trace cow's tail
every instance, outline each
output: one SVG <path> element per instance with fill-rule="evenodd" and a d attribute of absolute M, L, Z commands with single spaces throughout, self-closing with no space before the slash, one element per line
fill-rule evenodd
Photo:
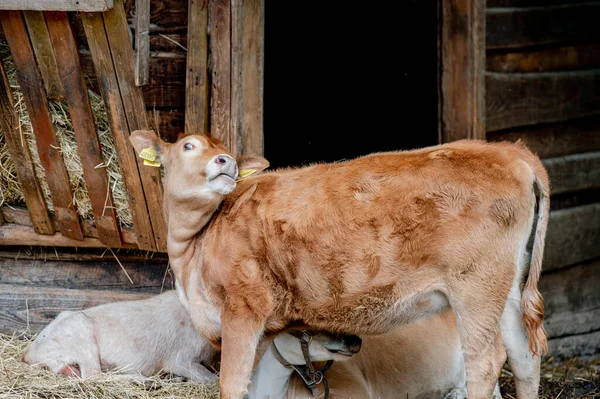
<path fill-rule="evenodd" d="M 550 208 L 550 184 L 547 172 L 539 158 L 528 151 L 528 156 L 526 161 L 533 170 L 534 182 L 539 191 L 538 213 L 530 264 L 528 276 L 522 293 L 521 304 L 522 317 L 527 333 L 529 341 L 529 348 L 532 353 L 541 356 L 546 353 L 548 348 L 547 337 L 544 325 L 544 300 L 538 288 L 538 283 L 541 275 L 543 255 Z"/>

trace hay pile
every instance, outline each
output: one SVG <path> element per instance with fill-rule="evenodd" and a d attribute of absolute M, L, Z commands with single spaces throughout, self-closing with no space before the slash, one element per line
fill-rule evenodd
<path fill-rule="evenodd" d="M 71 121 L 66 103 L 62 102 L 49 100 L 48 104 L 53 123 L 61 148 L 60 148 L 70 179 L 70 183 L 73 194 L 73 201 L 77 208 L 80 216 L 87 219 L 93 218 L 92 210 L 88 194 Z M 120 224 L 127 227 L 132 226 L 132 219 L 127 198 L 128 195 L 124 185 L 104 104 L 101 97 L 90 90 L 89 95 L 96 121 L 99 136 L 102 147 L 104 163 L 98 166 L 106 168 L 113 197 L 114 204 Z M 17 79 L 16 72 L 8 46 L 6 42 L 0 42 L 0 57 L 4 64 L 15 99 L 17 112 L 20 122 L 20 129 L 22 136 L 28 143 L 35 166 L 36 173 L 49 209 L 54 210 L 43 168 L 40 163 L 39 156 L 31 124 Z M 0 205 L 15 205 L 24 203 L 24 199 L 4 137 L 0 129 Z"/>
<path fill-rule="evenodd" d="M 123 399 L 182 398 L 209 399 L 218 398 L 218 383 L 201 384 L 188 382 L 182 382 L 157 376 L 150 377 L 144 384 L 125 379 L 116 374 L 106 374 L 84 381 L 64 377 L 53 373 L 48 370 L 29 366 L 19 361 L 19 358 L 29 344 L 30 339 L 11 336 L 0 334 L 0 399 L 34 399 L 38 398 L 51 399 L 83 398 L 88 399 Z"/>

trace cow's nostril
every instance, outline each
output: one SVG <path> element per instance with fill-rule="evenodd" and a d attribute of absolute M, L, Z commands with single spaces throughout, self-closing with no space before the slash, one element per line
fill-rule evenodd
<path fill-rule="evenodd" d="M 227 159 L 225 157 L 221 156 L 217 156 L 215 160 L 216 163 L 222 165 L 223 165 L 227 163 Z"/>

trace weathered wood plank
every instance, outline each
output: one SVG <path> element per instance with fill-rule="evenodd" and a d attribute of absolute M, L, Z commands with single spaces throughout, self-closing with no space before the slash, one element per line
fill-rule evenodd
<path fill-rule="evenodd" d="M 34 55 L 21 12 L 17 11 L 0 11 L 0 17 L 7 39 L 16 69 L 19 82 L 27 108 L 35 137 L 40 160 L 44 170 L 54 206 L 54 211 L 57 215 L 60 222 L 60 231 L 64 236 L 78 240 L 83 239 L 83 233 L 77 212 L 72 200 L 72 193 L 66 168 L 60 152 L 60 146 L 50 119 L 46 95 L 37 66 Z"/>
<path fill-rule="evenodd" d="M 540 289 L 545 299 L 545 326 L 550 337 L 556 337 L 600 331 L 600 259 L 543 275 L 540 281 Z"/>
<path fill-rule="evenodd" d="M 524 7 L 543 6 L 547 6 L 556 4 L 577 3 L 584 3 L 590 0 L 487 0 L 487 8 L 500 7 Z"/>
<path fill-rule="evenodd" d="M 106 303 L 119 301 L 138 300 L 148 298 L 153 294 L 141 293 L 134 293 L 118 291 L 84 290 L 23 287 L 5 284 L 0 284 L 0 332 L 8 334 L 25 332 L 36 333 L 40 331 L 62 311 L 67 310 L 80 310 Z"/>
<path fill-rule="evenodd" d="M 487 72 L 486 77 L 486 126 L 488 131 L 506 129 L 520 126 L 559 121 L 600 114 L 600 70 L 585 70 L 587 71 L 532 73 L 497 73 Z"/>
<path fill-rule="evenodd" d="M 600 152 L 589 152 L 591 153 L 575 154 L 560 157 L 556 157 L 543 160 L 543 163 L 547 170 L 550 177 L 552 194 L 560 194 L 568 192 L 600 188 Z"/>
<path fill-rule="evenodd" d="M 549 124 L 530 126 L 501 131 L 489 132 L 487 135 L 487 141 L 502 141 L 506 140 L 514 142 L 520 139 L 535 153 L 542 158 L 556 157 L 559 156 L 600 150 L 600 117 L 591 117 Z"/>
<path fill-rule="evenodd" d="M 440 142 L 447 142 L 466 138 L 485 139 L 485 86 L 484 82 L 485 64 L 485 39 L 486 25 L 484 0 L 449 0 L 441 3 L 439 19 L 441 33 L 438 47 L 440 52 L 440 77 L 439 83 L 441 88 L 439 104 L 440 112 Z"/>
<path fill-rule="evenodd" d="M 150 46 L 149 38 L 150 22 L 150 0 L 136 0 L 135 9 L 136 9 L 135 20 L 135 45 L 136 49 L 135 58 L 135 81 L 136 85 L 141 86 L 147 84 L 149 79 L 149 66 L 148 66 Z"/>
<path fill-rule="evenodd" d="M 0 10 L 22 10 L 45 11 L 88 11 L 86 12 L 103 11 L 110 9 L 113 5 L 113 0 L 3 0 L 0 4 Z"/>
<path fill-rule="evenodd" d="M 600 68 L 600 43 L 595 43 L 570 46 L 566 46 L 555 48 L 550 48 L 530 51 L 506 52 L 488 51 L 486 57 L 486 70 L 492 72 L 540 72 L 563 71 Z"/>
<path fill-rule="evenodd" d="M 0 284 L 10 284 L 25 287 L 79 289 L 112 290 L 110 291 L 123 290 L 159 294 L 162 289 L 174 289 L 174 282 L 172 273 L 167 273 L 167 264 L 136 262 L 125 262 L 117 255 L 127 275 L 115 259 L 109 252 L 103 261 L 90 261 L 82 262 L 51 259 L 45 260 L 3 259 L 0 268 Z M 127 276 L 132 279 L 132 284 Z"/>
<path fill-rule="evenodd" d="M 129 32 L 122 0 L 115 0 L 114 8 L 102 14 L 108 40 L 110 47 L 119 87 L 130 133 L 136 130 L 149 128 L 142 92 L 140 88 L 135 85 L 134 72 L 134 56 L 132 48 L 128 42 Z M 144 192 L 150 217 L 155 243 L 157 250 L 163 252 L 167 252 L 167 228 L 162 205 L 163 193 L 161 177 L 159 168 L 144 166 L 142 158 L 136 157 L 142 182 L 142 188 Z M 130 152 L 134 152 L 133 146 L 130 146 Z"/>
<path fill-rule="evenodd" d="M 590 333 L 570 336 L 552 339 L 549 340 L 549 354 L 558 358 L 570 359 L 574 357 L 593 356 L 597 357 L 600 352 L 600 331 L 596 331 Z"/>
<path fill-rule="evenodd" d="M 81 16 L 98 78 L 99 88 L 105 103 L 122 173 L 124 181 L 130 196 L 130 206 L 138 243 L 140 249 L 156 250 L 153 231 L 148 215 L 148 211 L 139 173 L 137 158 L 129 142 L 129 127 L 127 121 L 126 114 L 121 97 L 119 86 L 101 13 L 82 13 Z"/>
<path fill-rule="evenodd" d="M 210 121 L 211 135 L 222 141 L 234 156 L 238 155 L 238 144 L 236 138 L 232 133 L 231 114 L 231 6 L 230 0 L 214 0 L 209 2 L 210 60 L 209 62 L 212 68 L 211 117 Z"/>
<path fill-rule="evenodd" d="M 115 249 L 111 252 L 104 248 L 85 248 L 63 247 L 3 246 L 0 249 L 0 259 L 10 259 L 26 261 L 31 260 L 56 261 L 69 262 L 67 261 L 86 262 L 111 262 L 115 260 L 113 252 L 121 262 L 134 262 L 138 264 L 149 265 L 152 267 L 158 267 L 154 265 L 165 265 L 169 262 L 167 254 L 136 249 Z M 166 273 L 172 273 L 171 269 Z"/>
<path fill-rule="evenodd" d="M 102 151 L 82 69 L 80 61 L 76 42 L 69 24 L 67 12 L 47 12 L 46 17 L 48 29 L 53 47 L 60 62 L 58 66 L 58 71 L 64 88 L 75 135 L 80 158 L 100 241 L 112 247 L 120 247 L 122 242 L 118 226 L 117 216 L 114 208 L 107 175 L 105 168 L 97 168 L 103 161 Z"/>
<path fill-rule="evenodd" d="M 248 1 L 232 0 L 232 101 L 231 107 L 232 123 L 232 133 L 239 144 L 238 153 L 264 155 L 264 147 L 263 105 L 264 83 L 264 0 L 254 0 Z"/>
<path fill-rule="evenodd" d="M 570 44 L 595 41 L 600 38 L 600 31 L 597 27 L 597 17 L 600 13 L 600 2 L 572 3 L 539 7 L 507 8 L 487 8 L 487 27 L 486 43 L 487 49 L 516 48 L 541 45 Z"/>
<path fill-rule="evenodd" d="M 208 133 L 209 111 L 208 53 L 208 0 L 189 0 L 188 12 L 187 61 L 186 88 L 185 125 L 185 132 L 192 133 Z"/>
<path fill-rule="evenodd" d="M 597 203 L 578 207 L 551 211 L 546 239 L 543 267 L 544 271 L 548 271 L 590 260 L 600 256 L 600 203 Z"/>
<path fill-rule="evenodd" d="M 15 224 L 5 224 L 0 231 L 0 245 L 22 245 L 45 246 L 63 246 L 89 248 L 104 248 L 107 246 L 96 238 L 88 237 L 84 237 L 80 240 L 67 237 L 58 233 L 51 235 L 45 235 L 37 234 L 33 228 L 26 226 Z M 123 243 L 122 248 L 135 248 L 136 244 L 131 244 Z"/>
<path fill-rule="evenodd" d="M 39 69 L 43 79 L 48 98 L 58 100 L 64 100 L 65 96 L 64 89 L 58 73 L 56 58 L 49 35 L 43 11 L 27 11 L 23 13 L 31 41 L 36 57 Z"/>
<path fill-rule="evenodd" d="M 187 29 L 188 13 L 188 2 L 180 0 L 152 0 L 150 3 L 150 33 L 185 33 Z M 135 1 L 126 1 L 124 5 L 128 21 L 132 27 L 135 19 Z"/>
<path fill-rule="evenodd" d="M 185 111 L 181 109 L 177 109 L 161 110 L 151 109 L 147 111 L 148 119 L 152 130 L 153 130 L 164 140 L 168 142 L 172 142 L 176 141 L 178 134 L 184 132 L 185 126 L 184 117 Z"/>
<path fill-rule="evenodd" d="M 28 209 L 12 205 L 10 207 L 6 206 L 0 207 L 0 212 L 7 223 L 13 223 L 25 226 L 33 226 Z M 94 221 L 87 219 L 83 219 L 82 223 L 84 234 L 87 237 L 98 238 L 99 235 Z M 127 228 L 121 228 L 122 238 L 124 243 L 132 245 L 137 245 L 137 240 L 135 232 L 131 229 Z M 58 222 L 54 216 L 55 215 L 50 215 L 50 224 L 58 229 Z"/>
<path fill-rule="evenodd" d="M 19 121 L 15 109 L 15 102 L 5 70 L 3 65 L 0 61 L 0 127 L 4 133 L 5 138 L 9 152 L 11 156 L 20 185 L 21 190 L 25 198 L 25 202 L 29 210 L 30 219 L 33 224 L 35 231 L 39 234 L 55 234 L 54 225 L 50 218 L 46 202 L 43 196 L 42 191 L 36 176 L 28 145 L 26 140 L 22 139 L 19 132 Z"/>

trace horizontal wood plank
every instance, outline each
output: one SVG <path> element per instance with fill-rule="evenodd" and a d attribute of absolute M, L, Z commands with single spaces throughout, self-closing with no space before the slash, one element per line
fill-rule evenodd
<path fill-rule="evenodd" d="M 492 7 L 487 9 L 487 21 L 486 43 L 487 49 L 498 49 L 521 48 L 530 46 L 564 44 L 571 44 L 585 42 L 592 42 L 600 38 L 600 31 L 597 26 L 597 17 L 600 13 L 600 2 L 594 1 L 582 3 L 572 3 L 535 7 L 506 7 L 498 8 Z"/>
<path fill-rule="evenodd" d="M 543 267 L 544 271 L 548 271 L 590 260 L 600 256 L 600 203 L 596 203 L 577 207 L 559 210 L 551 212 L 546 239 Z"/>
<path fill-rule="evenodd" d="M 113 291 L 124 290 L 134 292 L 143 292 L 155 294 L 159 294 L 162 289 L 174 289 L 173 275 L 167 271 L 167 261 L 163 264 L 139 262 L 127 262 L 119 259 L 127 274 L 123 270 L 110 251 L 103 261 L 91 261 L 82 262 L 51 259 L 47 260 L 2 259 L 0 266 L 0 284 L 10 284 L 22 287 L 107 290 Z"/>
<path fill-rule="evenodd" d="M 486 58 L 486 70 L 492 72 L 540 72 L 563 71 L 587 69 L 600 68 L 600 43 L 595 43 L 572 46 L 567 46 L 528 51 L 509 52 L 501 51 L 503 52 L 492 51 L 488 52 Z"/>
<path fill-rule="evenodd" d="M 8 284 L 0 284 L 0 332 L 8 334 L 25 332 L 36 333 L 40 331 L 62 311 L 67 310 L 80 310 L 106 303 L 121 301 L 138 300 L 149 298 L 153 294 L 116 291 L 88 290 L 24 287 Z"/>
<path fill-rule="evenodd" d="M 549 355 L 559 358 L 569 359 L 574 357 L 591 356 L 597 357 L 600 352 L 600 331 L 597 331 L 589 333 L 576 335 L 553 339 L 549 339 Z"/>
<path fill-rule="evenodd" d="M 544 274 L 540 281 L 540 289 L 545 299 L 545 326 L 550 337 L 556 337 L 600 331 L 600 282 L 600 259 L 550 273 Z"/>
<path fill-rule="evenodd" d="M 113 0 L 2 0 L 0 3 L 0 10 L 23 10 L 46 11 L 79 11 L 96 12 L 108 10 L 113 7 Z"/>
<path fill-rule="evenodd" d="M 600 152 L 589 152 L 591 153 L 574 154 L 561 157 L 550 158 L 542 161 L 547 170 L 550 177 L 551 187 L 552 194 L 560 194 L 568 192 L 586 190 L 600 188 Z"/>
<path fill-rule="evenodd" d="M 600 151 L 600 117 L 590 117 L 561 122 L 523 127 L 487 133 L 487 141 L 508 141 L 515 142 L 520 139 L 535 153 L 542 158 L 554 157 L 572 154 L 596 151 Z"/>
<path fill-rule="evenodd" d="M 488 132 L 522 126 L 543 123 L 555 122 L 600 114 L 600 70 L 585 70 L 587 71 L 534 73 L 500 73 L 490 72 L 486 73 L 486 127 Z"/>

